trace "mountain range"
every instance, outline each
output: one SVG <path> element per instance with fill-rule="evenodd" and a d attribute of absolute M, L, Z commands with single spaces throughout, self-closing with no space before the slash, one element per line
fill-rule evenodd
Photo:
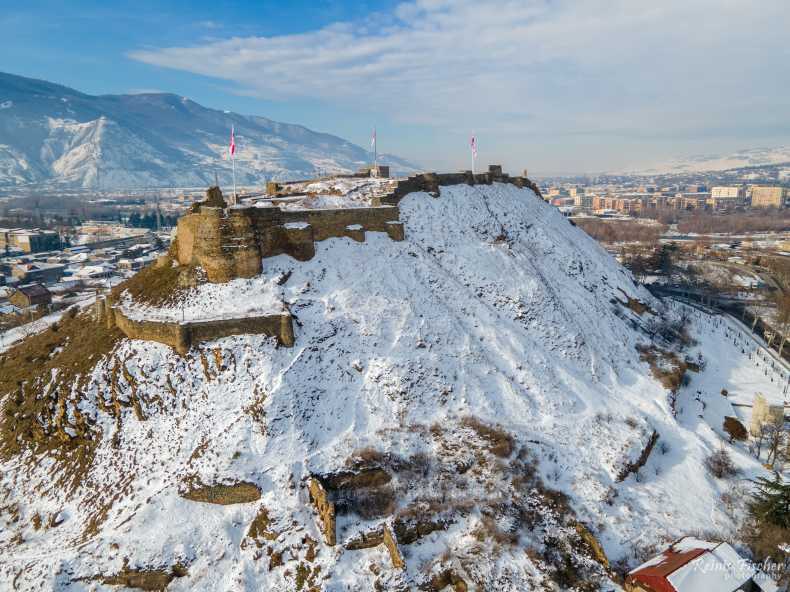
<path fill-rule="evenodd" d="M 761 167 L 786 164 L 790 169 L 790 146 L 776 146 L 778 147 L 742 149 L 728 154 L 706 155 L 698 155 L 678 158 L 635 171 L 626 171 L 630 174 L 645 175 L 681 173 L 695 173 L 723 171 L 753 167 Z"/>
<path fill-rule="evenodd" d="M 266 179 L 289 179 L 315 175 L 319 171 L 350 172 L 370 162 L 370 153 L 359 146 L 333 135 L 313 131 L 303 126 L 277 122 L 264 117 L 244 115 L 207 108 L 185 97 L 163 93 L 93 96 L 49 82 L 0 73 L 0 186 L 48 186 L 103 190 L 134 188 L 203 186 L 213 181 L 215 174 L 230 180 L 231 162 L 225 158 L 231 127 L 235 126 L 237 182 L 241 185 L 260 184 Z M 390 155 L 380 155 L 379 162 L 390 165 L 396 172 L 414 171 L 418 166 Z"/>

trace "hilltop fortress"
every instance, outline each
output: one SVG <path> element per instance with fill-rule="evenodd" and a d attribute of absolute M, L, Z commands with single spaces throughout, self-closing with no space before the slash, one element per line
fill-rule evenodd
<path fill-rule="evenodd" d="M 286 183 L 268 183 L 266 195 L 234 205 L 228 205 L 218 187 L 209 188 L 205 201 L 194 204 L 189 213 L 181 217 L 169 253 L 156 262 L 154 271 L 177 279 L 172 288 L 196 287 L 196 270 L 200 270 L 201 281 L 216 284 L 226 283 L 238 278 L 252 278 L 260 274 L 268 257 L 285 254 L 304 262 L 315 256 L 315 242 L 335 237 L 345 237 L 364 243 L 366 231 L 386 233 L 393 241 L 404 241 L 405 233 L 398 205 L 402 198 L 413 192 L 424 192 L 439 198 L 440 187 L 452 185 L 489 185 L 493 183 L 507 183 L 531 189 L 540 197 L 539 188 L 525 176 L 512 177 L 503 173 L 500 165 L 491 165 L 486 173 L 474 174 L 470 171 L 450 174 L 424 173 L 399 180 L 372 176 L 368 173 Z M 291 314 L 283 304 L 275 309 L 251 311 L 245 310 L 220 316 L 187 317 L 170 314 L 165 315 L 149 306 L 138 307 L 125 296 L 123 284 L 120 289 L 98 301 L 96 307 L 97 320 L 120 329 L 127 337 L 164 343 L 185 355 L 194 344 L 237 334 L 263 334 L 275 337 L 281 346 L 291 347 L 295 340 Z"/>
<path fill-rule="evenodd" d="M 206 201 L 196 204 L 190 213 L 179 219 L 176 237 L 171 249 L 171 255 L 181 265 L 199 265 L 205 270 L 209 282 L 221 283 L 240 277 L 252 277 L 260 273 L 263 259 L 280 254 L 287 254 L 298 260 L 310 260 L 315 254 L 315 242 L 334 237 L 347 237 L 364 243 L 365 231 L 384 232 L 394 240 L 404 240 L 404 230 L 399 218 L 398 202 L 408 193 L 423 191 L 438 196 L 441 186 L 464 184 L 472 185 L 499 182 L 530 188 L 540 196 L 537 186 L 526 177 L 512 177 L 503 173 L 500 165 L 490 165 L 488 172 L 473 175 L 471 171 L 452 174 L 424 173 L 386 184 L 386 193 L 372 194 L 366 207 L 342 207 L 285 209 L 280 206 L 301 198 L 309 201 L 309 194 L 304 194 L 304 187 L 309 181 L 280 184 L 270 183 L 267 188 L 268 197 L 256 204 L 227 206 L 218 187 L 209 189 Z"/>

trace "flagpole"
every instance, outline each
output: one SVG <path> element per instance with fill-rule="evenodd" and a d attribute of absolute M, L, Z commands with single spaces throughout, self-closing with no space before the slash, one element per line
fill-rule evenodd
<path fill-rule="evenodd" d="M 233 200 L 233 204 L 236 205 L 238 203 L 237 200 L 236 177 L 235 174 L 235 151 L 232 157 L 232 163 L 233 185 L 233 191 L 234 195 Z"/>
<path fill-rule="evenodd" d="M 232 162 L 233 190 L 233 197 L 232 204 L 236 206 L 238 202 L 236 182 L 235 167 L 235 154 L 236 150 L 235 137 L 235 126 L 232 125 L 231 130 L 231 134 L 229 150 Z"/>
<path fill-rule="evenodd" d="M 476 137 L 473 132 L 470 143 L 472 159 L 472 168 L 473 180 L 476 173 L 476 156 L 477 150 Z"/>
<path fill-rule="evenodd" d="M 374 127 L 371 141 L 374 154 L 374 165 L 370 175 L 374 176 L 378 176 L 377 155 L 377 145 L 376 128 Z"/>

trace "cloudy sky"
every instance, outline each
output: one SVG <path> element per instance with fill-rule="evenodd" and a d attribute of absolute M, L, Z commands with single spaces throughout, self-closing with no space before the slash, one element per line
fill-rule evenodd
<path fill-rule="evenodd" d="M 377 126 L 380 147 L 431 167 L 468 167 L 468 135 L 477 134 L 481 160 L 503 162 L 510 170 L 528 169 L 536 174 L 613 170 L 652 164 L 675 156 L 790 143 L 790 0 L 519 0 L 441 0 L 345 2 L 155 2 L 147 0 L 105 8 L 106 3 L 72 2 L 82 10 L 59 9 L 61 2 L 28 2 L 0 17 L 0 33 L 11 51 L 0 57 L 0 69 L 24 75 L 34 75 L 96 93 L 159 89 L 183 94 L 206 105 L 296 122 L 367 145 L 371 126 Z"/>

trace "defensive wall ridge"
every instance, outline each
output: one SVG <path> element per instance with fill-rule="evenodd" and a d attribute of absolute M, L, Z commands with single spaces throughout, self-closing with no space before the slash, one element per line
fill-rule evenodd
<path fill-rule="evenodd" d="M 449 174 L 423 173 L 396 181 L 393 190 L 385 195 L 376 197 L 371 207 L 286 210 L 276 207 L 259 207 L 239 205 L 228 208 L 219 187 L 209 188 L 205 201 L 193 205 L 189 213 L 179 218 L 176 237 L 167 256 L 160 258 L 156 265 L 172 265 L 175 261 L 184 273 L 198 266 L 203 269 L 209 282 L 217 283 L 260 275 L 264 258 L 286 254 L 300 261 L 310 260 L 315 254 L 315 243 L 334 237 L 345 237 L 364 243 L 366 232 L 384 232 L 393 240 L 399 241 L 405 238 L 398 205 L 401 199 L 411 192 L 425 192 L 438 197 L 441 186 L 460 185 L 488 185 L 498 182 L 532 189 L 540 197 L 538 187 L 525 176 L 512 177 L 503 173 L 499 165 L 491 165 L 486 173 L 474 174 L 470 171 Z M 275 337 L 280 345 L 291 347 L 294 343 L 292 317 L 288 312 L 232 318 L 188 321 L 148 318 L 140 319 L 132 318 L 111 298 L 98 299 L 96 306 L 97 318 L 111 327 L 117 327 L 129 338 L 159 342 L 171 346 L 183 355 L 195 344 L 237 334 L 261 334 Z M 287 196 L 287 189 L 277 185 L 276 196 Z"/>
<path fill-rule="evenodd" d="M 519 187 L 532 189 L 538 196 L 542 198 L 539 187 L 526 176 L 511 176 L 507 173 L 503 173 L 501 165 L 489 165 L 488 171 L 481 173 L 474 173 L 470 170 L 456 173 L 444 173 L 428 172 L 416 174 L 404 179 L 395 180 L 395 187 L 391 192 L 379 197 L 381 204 L 396 205 L 407 194 L 418 191 L 423 191 L 431 193 L 438 193 L 441 186 L 446 186 L 462 184 L 473 185 L 489 185 L 496 182 L 512 184 Z M 283 183 L 269 182 L 267 186 L 267 192 L 270 196 L 285 197 L 303 194 L 303 188 L 296 188 L 297 184 L 305 184 L 308 180 Z M 355 174 L 351 175 L 337 175 L 336 178 L 346 178 L 363 177 L 368 175 Z"/>
<path fill-rule="evenodd" d="M 525 176 L 511 176 L 503 173 L 500 165 L 490 165 L 488 172 L 475 174 L 470 171 L 455 173 L 424 173 L 395 181 L 394 190 L 384 195 L 375 197 L 370 207 L 285 210 L 278 207 L 259 207 L 239 205 L 228 208 L 218 187 L 209 189 L 206 200 L 194 205 L 190 213 L 179 219 L 176 238 L 171 247 L 171 256 L 181 265 L 196 265 L 205 269 L 209 282 L 220 283 L 241 277 L 252 277 L 260 274 L 264 258 L 285 254 L 303 262 L 315 256 L 315 243 L 334 237 L 347 237 L 364 243 L 366 232 L 385 232 L 392 240 L 404 240 L 404 228 L 400 221 L 398 203 L 409 193 L 423 191 L 438 196 L 442 186 L 459 185 L 488 185 L 497 182 L 530 188 L 540 197 L 539 188 Z M 286 197 L 294 195 L 287 186 L 271 183 L 266 187 L 272 197 Z"/>
<path fill-rule="evenodd" d="M 127 315 L 120 306 L 114 305 L 110 299 L 105 297 L 96 301 L 96 313 L 99 320 L 106 323 L 108 328 L 117 327 L 130 339 L 135 339 L 158 342 L 172 347 L 181 354 L 186 354 L 193 345 L 233 335 L 248 334 L 261 334 L 276 338 L 279 344 L 286 347 L 292 347 L 294 343 L 294 335 L 291 315 L 287 312 L 263 315 L 246 315 L 242 317 L 179 322 L 170 320 L 134 319 Z"/>
<path fill-rule="evenodd" d="M 375 207 L 314 210 L 283 210 L 279 208 L 234 207 L 230 208 L 201 205 L 198 210 L 179 219 L 176 238 L 172 243 L 170 255 L 182 266 L 198 265 L 204 269 L 209 282 L 220 283 L 241 277 L 253 277 L 261 273 L 263 259 L 282 254 L 287 254 L 300 261 L 310 260 L 315 254 L 315 242 L 334 237 L 346 237 L 364 243 L 366 231 L 384 232 L 394 240 L 403 240 L 404 234 L 397 207 L 388 205 Z"/>
<path fill-rule="evenodd" d="M 399 180 L 393 192 L 380 198 L 382 204 L 388 204 L 397 205 L 403 197 L 412 192 L 422 191 L 437 195 L 441 192 L 439 187 L 463 184 L 472 186 L 477 185 L 490 185 L 494 183 L 505 183 L 514 185 L 521 188 L 529 188 L 539 197 L 543 197 L 537 185 L 525 176 L 511 176 L 502 172 L 501 165 L 490 165 L 488 171 L 483 173 L 474 173 L 470 170 L 457 173 L 424 173 L 412 176 L 403 180 Z"/>

